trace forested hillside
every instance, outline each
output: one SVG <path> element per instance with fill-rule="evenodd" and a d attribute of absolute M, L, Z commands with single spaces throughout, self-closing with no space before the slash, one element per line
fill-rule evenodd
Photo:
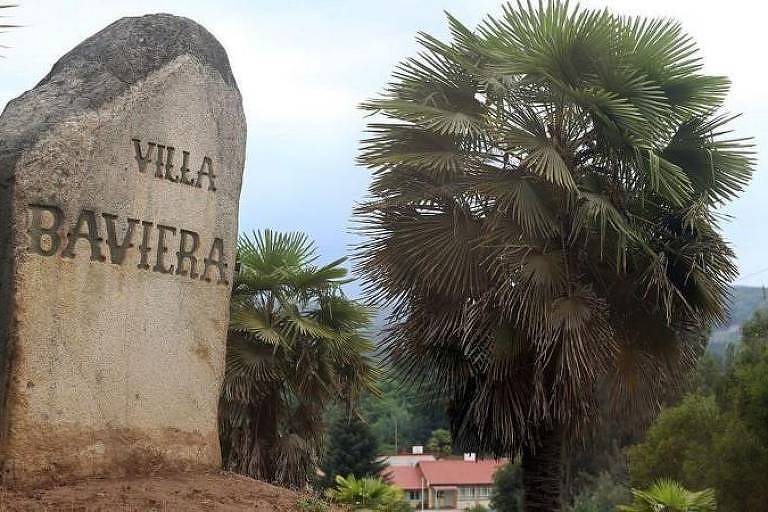
<path fill-rule="evenodd" d="M 727 344 L 738 341 L 740 334 L 740 328 L 743 323 L 750 319 L 755 310 L 762 308 L 768 307 L 768 300 L 766 300 L 768 293 L 765 288 L 759 287 L 735 286 L 732 295 L 732 303 L 728 322 L 724 325 L 714 330 L 710 338 L 710 350 L 717 354 L 722 354 L 725 350 Z"/>

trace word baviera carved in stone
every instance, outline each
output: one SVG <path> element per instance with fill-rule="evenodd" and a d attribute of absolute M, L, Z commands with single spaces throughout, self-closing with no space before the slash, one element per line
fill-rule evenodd
<path fill-rule="evenodd" d="M 148 142 L 146 151 L 142 151 L 140 139 L 132 139 L 139 172 L 145 173 L 149 164 L 154 160 L 155 166 L 154 177 L 177 183 L 202 188 L 203 177 L 207 178 L 208 185 L 207 189 L 212 192 L 216 191 L 214 180 L 213 163 L 211 158 L 204 156 L 196 179 L 188 178 L 191 172 L 189 166 L 190 151 L 182 151 L 182 162 L 177 175 L 174 170 L 174 161 L 175 147 L 167 146 L 153 142 Z"/>
<path fill-rule="evenodd" d="M 129 249 L 136 248 L 139 260 L 136 268 L 167 274 L 172 274 L 210 282 L 214 268 L 217 273 L 216 283 L 228 286 L 227 267 L 224 252 L 224 241 L 220 238 L 214 238 L 206 257 L 201 259 L 198 253 L 200 248 L 200 237 L 197 232 L 133 218 L 126 218 L 122 239 L 118 241 L 118 216 L 107 213 L 98 214 L 91 210 L 82 210 L 73 226 L 67 232 L 65 245 L 59 232 L 65 224 L 64 214 L 59 207 L 46 205 L 30 205 L 31 219 L 28 231 L 30 238 L 30 251 L 43 256 L 53 256 L 62 248 L 60 255 L 65 258 L 75 258 L 78 241 L 82 239 L 90 244 L 90 261 L 107 262 L 102 245 L 108 248 L 109 260 L 112 264 L 121 265 L 125 262 Z M 170 247 L 170 240 L 178 232 L 179 236 L 174 264 L 166 263 L 166 255 Z M 103 218 L 107 236 L 106 241 L 100 235 L 99 218 Z M 140 225 L 141 236 L 137 237 L 136 228 Z M 136 237 L 142 242 L 137 246 L 133 243 Z M 152 238 L 152 230 L 157 232 L 156 238 Z M 155 265 L 148 264 L 153 259 Z M 156 255 L 152 258 L 153 249 Z"/>

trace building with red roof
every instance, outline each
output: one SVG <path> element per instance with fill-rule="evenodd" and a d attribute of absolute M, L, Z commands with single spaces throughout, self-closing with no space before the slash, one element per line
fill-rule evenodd
<path fill-rule="evenodd" d="M 409 503 L 417 510 L 463 510 L 479 504 L 487 507 L 489 505 L 495 472 L 508 461 L 504 460 L 476 460 L 472 457 L 465 457 L 465 460 L 428 460 L 420 461 L 414 466 L 390 466 L 382 471 L 383 477 L 391 484 L 403 490 Z"/>

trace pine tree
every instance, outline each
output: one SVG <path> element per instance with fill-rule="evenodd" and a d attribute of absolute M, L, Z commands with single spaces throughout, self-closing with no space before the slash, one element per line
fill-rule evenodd
<path fill-rule="evenodd" d="M 351 474 L 358 478 L 376 476 L 386 465 L 379 461 L 377 440 L 367 423 L 357 415 L 348 416 L 340 415 L 332 424 L 328 435 L 329 439 L 328 448 L 322 467 L 325 474 L 324 483 L 328 486 L 333 485 L 336 475 L 346 477 Z"/>

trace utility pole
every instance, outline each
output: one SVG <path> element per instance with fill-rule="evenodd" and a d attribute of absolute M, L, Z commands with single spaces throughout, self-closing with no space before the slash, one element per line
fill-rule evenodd
<path fill-rule="evenodd" d="M 395 436 L 394 437 L 395 455 L 398 455 L 398 429 L 397 418 L 395 415 L 394 420 L 394 432 Z"/>
<path fill-rule="evenodd" d="M 424 479 L 422 476 L 421 481 L 420 504 L 421 505 L 420 509 L 422 512 L 426 509 L 424 509 L 424 504 L 425 500 L 424 493 L 425 489 L 424 488 Z"/>

